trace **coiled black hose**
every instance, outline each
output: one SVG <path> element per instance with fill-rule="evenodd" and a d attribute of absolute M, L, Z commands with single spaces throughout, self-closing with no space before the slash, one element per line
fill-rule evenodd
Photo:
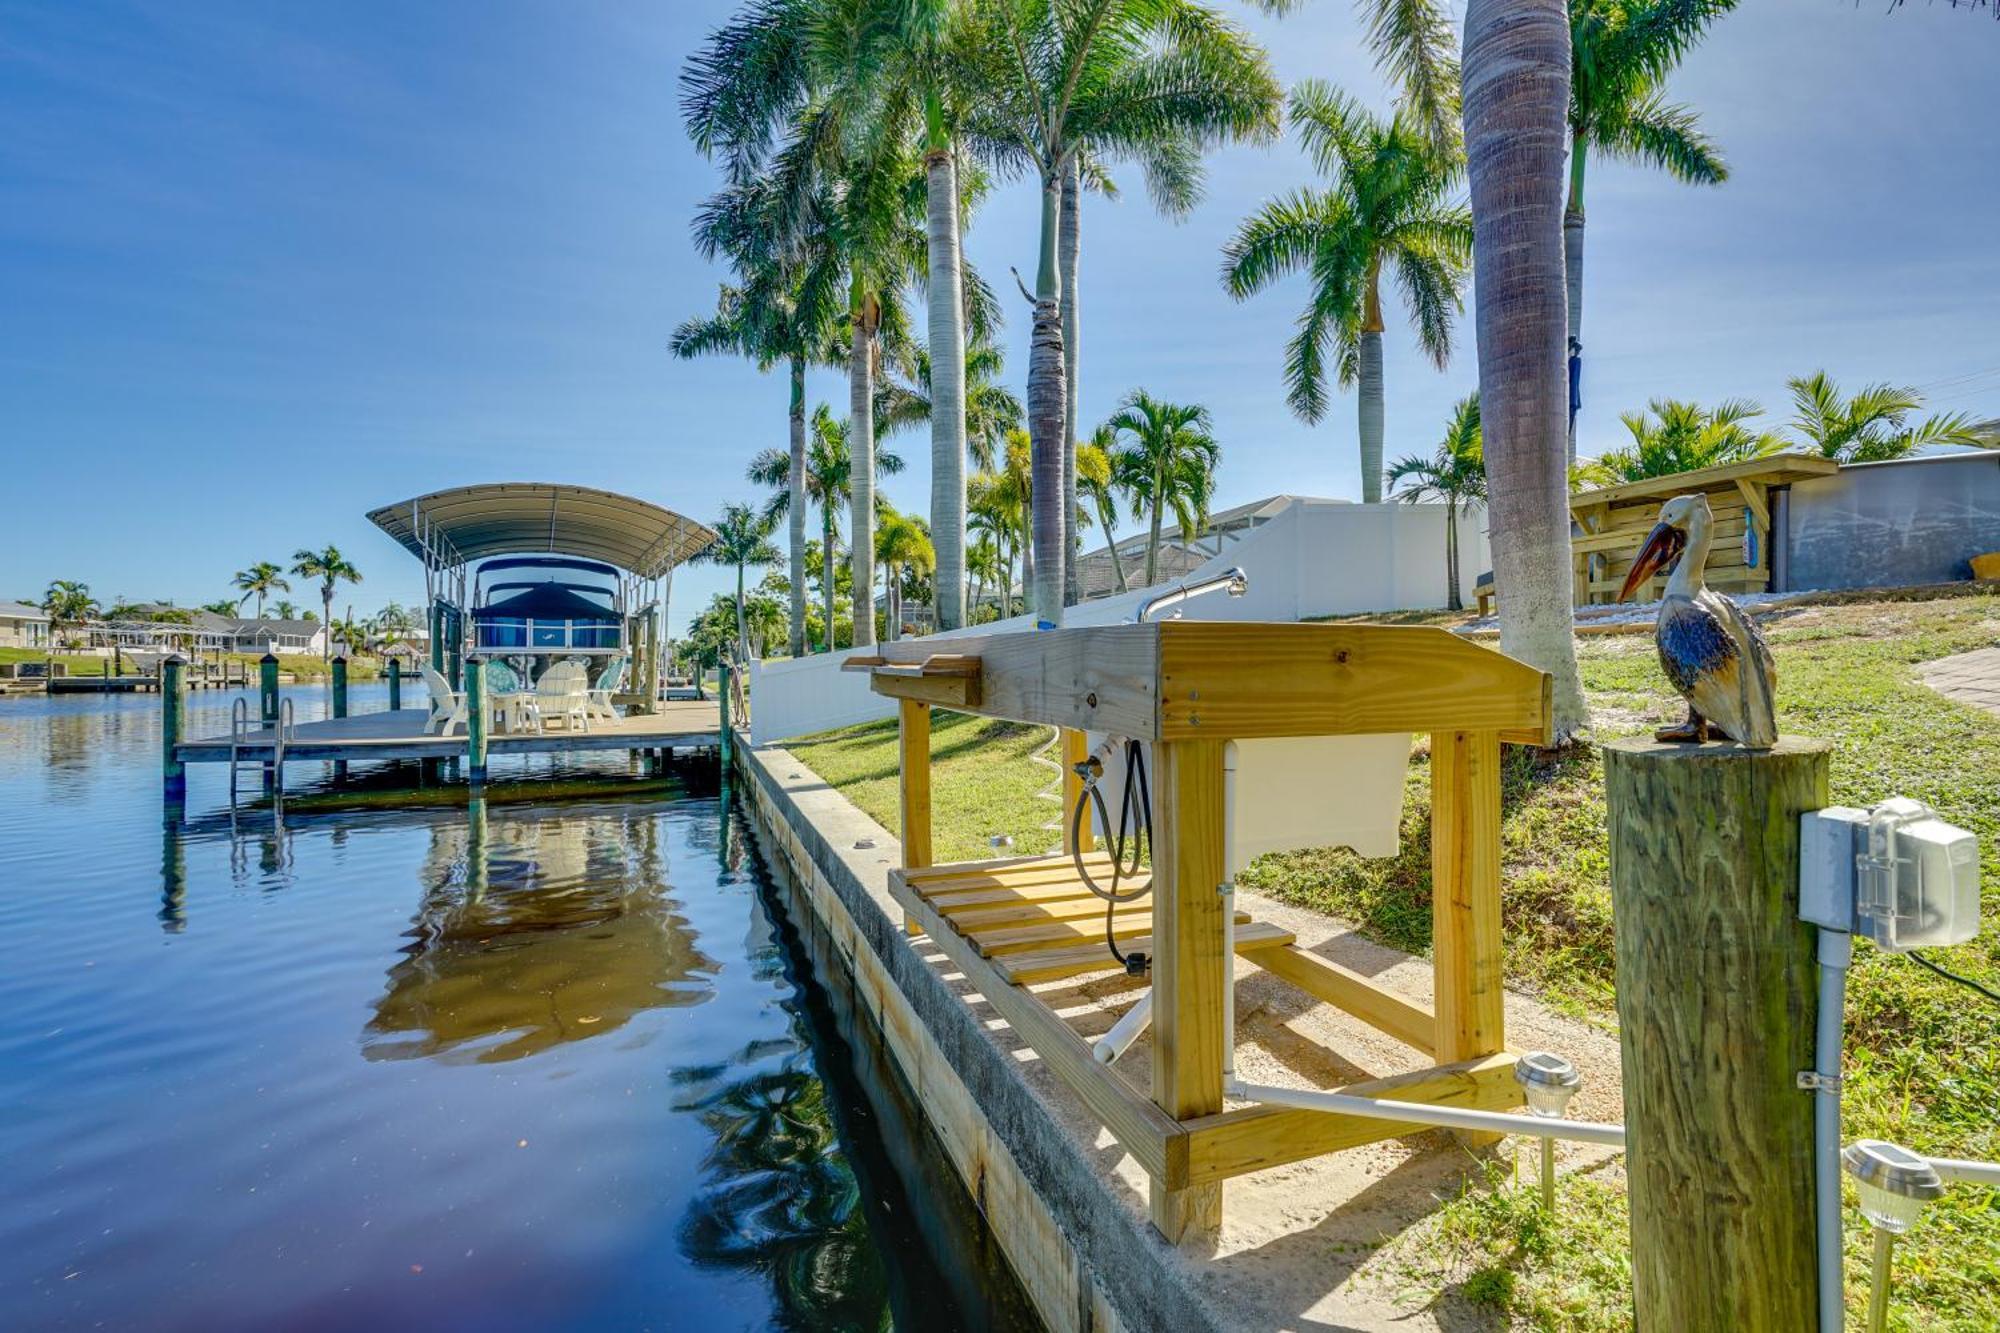
<path fill-rule="evenodd" d="M 1101 767 L 1095 759 L 1087 760 L 1077 770 L 1085 785 L 1072 815 L 1070 840 L 1074 865 L 1083 885 L 1106 902 L 1105 940 L 1110 953 L 1128 974 L 1145 975 L 1151 962 L 1144 953 L 1123 954 L 1116 946 L 1115 911 L 1119 904 L 1136 900 L 1151 891 L 1152 877 L 1121 893 L 1120 881 L 1138 874 L 1151 847 L 1150 800 L 1141 741 L 1127 739 L 1125 775 L 1117 828 L 1108 845 L 1112 858 L 1110 887 L 1101 886 L 1090 874 L 1082 853 L 1084 823 L 1093 803 L 1107 832 L 1114 826 L 1099 786 Z M 1126 864 L 1129 839 L 1131 864 Z"/>

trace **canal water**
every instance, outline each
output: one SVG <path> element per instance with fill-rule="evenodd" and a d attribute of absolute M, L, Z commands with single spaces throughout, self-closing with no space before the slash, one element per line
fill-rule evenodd
<path fill-rule="evenodd" d="M 1010 1274 L 838 981 L 814 973 L 811 923 L 794 923 L 739 811 L 694 767 L 647 788 L 578 800 L 347 811 L 228 810 L 221 766 L 193 766 L 185 821 L 162 821 L 155 696 L 0 699 L 0 1328 L 853 1329 L 1023 1329 L 1037 1326 Z M 232 693 L 191 694 L 189 734 L 226 733 Z M 324 690 L 298 688 L 298 721 L 324 715 Z M 623 755 L 584 760 L 589 773 L 623 778 Z M 380 687 L 356 687 L 355 711 L 387 706 Z M 289 786 L 326 782 L 325 766 L 299 764 Z"/>

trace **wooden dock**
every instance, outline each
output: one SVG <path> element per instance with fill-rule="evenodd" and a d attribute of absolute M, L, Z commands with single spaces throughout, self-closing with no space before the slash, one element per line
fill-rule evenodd
<path fill-rule="evenodd" d="M 653 714 L 631 714 L 615 719 L 592 718 L 588 729 L 491 733 L 486 741 L 489 755 L 503 755 L 716 748 L 720 744 L 721 714 L 715 701 L 669 701 Z M 427 710 L 407 708 L 297 724 L 284 741 L 285 761 L 304 760 L 358 761 L 457 758 L 467 753 L 467 738 L 462 726 L 444 737 L 425 730 Z M 181 741 L 174 756 L 181 763 L 230 761 L 232 746 L 230 734 Z M 271 728 L 248 733 L 237 752 L 241 759 L 269 758 L 275 753 L 277 737 Z"/>

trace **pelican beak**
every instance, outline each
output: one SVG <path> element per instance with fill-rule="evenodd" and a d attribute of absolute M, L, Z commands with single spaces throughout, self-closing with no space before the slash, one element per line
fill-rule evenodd
<path fill-rule="evenodd" d="M 1655 525 L 1635 556 L 1631 568 L 1621 589 L 1618 600 L 1627 601 L 1637 588 L 1680 555 L 1688 539 L 1682 530 L 1666 522 L 1662 522 Z"/>

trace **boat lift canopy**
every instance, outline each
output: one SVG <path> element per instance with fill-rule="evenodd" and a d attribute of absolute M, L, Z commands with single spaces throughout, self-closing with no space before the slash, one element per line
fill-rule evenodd
<path fill-rule="evenodd" d="M 657 579 L 713 542 L 716 534 L 706 526 L 664 508 L 630 496 L 582 486 L 548 483 L 494 483 L 447 489 L 373 510 L 367 518 L 434 570 L 452 569 L 489 556 L 535 554 L 578 556 L 603 561 L 643 579 Z"/>

